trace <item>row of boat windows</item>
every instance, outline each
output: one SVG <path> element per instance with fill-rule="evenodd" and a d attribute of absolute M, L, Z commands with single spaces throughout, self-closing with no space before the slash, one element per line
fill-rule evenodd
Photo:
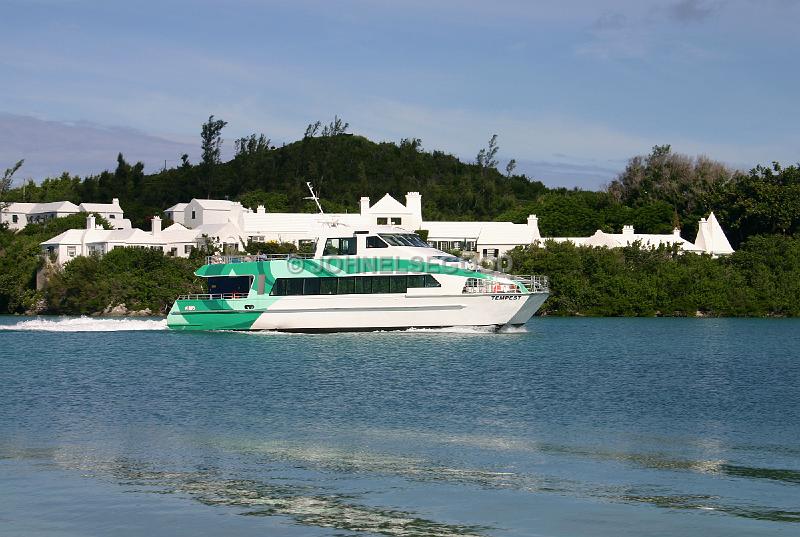
<path fill-rule="evenodd" d="M 278 296 L 315 295 L 360 294 L 395 293 L 404 293 L 410 288 L 425 288 L 440 287 L 441 285 L 432 275 L 420 275 L 363 276 L 343 277 L 299 278 L 278 278 L 269 295 Z"/>
<path fill-rule="evenodd" d="M 408 246 L 424 248 L 432 247 L 415 234 L 407 233 L 381 233 L 376 236 L 372 235 L 366 237 L 365 242 L 366 248 L 386 248 L 390 246 Z M 328 238 L 322 255 L 357 255 L 357 241 L 356 237 L 345 237 L 343 238 Z"/>

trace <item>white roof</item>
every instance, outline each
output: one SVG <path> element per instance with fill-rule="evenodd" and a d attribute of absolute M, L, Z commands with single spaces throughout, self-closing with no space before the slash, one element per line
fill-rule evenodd
<path fill-rule="evenodd" d="M 477 242 L 486 245 L 512 245 L 531 244 L 533 240 L 538 239 L 535 235 L 533 230 L 526 224 L 517 224 L 506 222 L 489 222 L 484 225 L 481 230 Z"/>
<path fill-rule="evenodd" d="M 445 221 L 431 222 L 423 222 L 422 228 L 428 230 L 428 236 L 429 240 L 446 239 L 477 239 L 483 226 L 492 222 Z"/>
<path fill-rule="evenodd" d="M 90 233 L 105 232 L 105 230 L 69 229 L 50 239 L 42 242 L 39 244 L 48 246 L 65 245 L 79 245 L 83 243 L 83 238 L 85 233 Z"/>
<path fill-rule="evenodd" d="M 38 203 L 32 213 L 58 212 L 71 212 L 76 213 L 80 212 L 79 207 L 73 203 L 68 201 L 56 201 L 58 202 Z"/>
<path fill-rule="evenodd" d="M 238 202 L 234 202 L 227 200 L 205 199 L 196 199 L 196 198 L 191 201 L 196 203 L 204 209 L 213 210 L 229 210 L 240 204 Z"/>
<path fill-rule="evenodd" d="M 69 212 L 76 213 L 80 212 L 79 207 L 71 202 L 67 201 L 56 201 L 58 202 L 36 203 L 18 202 L 12 203 L 3 209 L 3 212 L 14 213 L 33 214 L 55 212 Z"/>
<path fill-rule="evenodd" d="M 3 208 L 3 212 L 27 214 L 34 212 L 35 207 L 39 204 L 33 203 L 19 202 L 15 202 L 9 204 Z"/>
<path fill-rule="evenodd" d="M 122 208 L 120 207 L 119 203 L 81 203 L 80 208 L 81 209 L 86 212 L 123 212 Z"/>
<path fill-rule="evenodd" d="M 395 199 L 390 194 L 386 193 L 380 200 L 370 207 L 370 213 L 410 213 L 409 209 L 404 205 Z"/>
<path fill-rule="evenodd" d="M 318 228 L 325 222 L 336 222 L 353 226 L 360 226 L 367 225 L 366 219 L 357 213 L 332 213 L 328 214 L 310 213 L 251 213 L 243 214 L 244 233 L 250 235 L 254 234 L 287 233 L 305 233 Z"/>
<path fill-rule="evenodd" d="M 185 210 L 185 209 L 188 205 L 188 203 L 178 203 L 170 207 L 163 212 L 179 212 Z"/>
<path fill-rule="evenodd" d="M 167 227 L 162 230 L 162 232 L 175 231 L 188 231 L 188 228 L 187 228 L 181 224 L 176 222 Z"/>
<path fill-rule="evenodd" d="M 578 246 L 601 247 L 614 248 L 628 246 L 638 241 L 644 246 L 648 247 L 655 248 L 661 245 L 667 245 L 678 244 L 683 251 L 697 251 L 695 245 L 676 234 L 644 234 L 638 233 L 628 234 L 622 233 L 618 234 L 606 233 L 601 230 L 597 230 L 591 237 L 554 237 L 543 240 L 553 240 L 557 242 L 564 242 L 568 241 Z"/>

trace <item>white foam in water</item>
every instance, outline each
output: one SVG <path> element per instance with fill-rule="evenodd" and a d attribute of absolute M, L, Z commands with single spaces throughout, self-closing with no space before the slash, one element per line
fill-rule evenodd
<path fill-rule="evenodd" d="M 77 332 L 102 332 L 125 331 L 167 330 L 166 319 L 153 320 L 133 319 L 111 319 L 95 318 L 82 316 L 77 318 L 60 318 L 53 320 L 39 318 L 20 322 L 10 325 L 0 325 L 0 330 L 23 331 Z"/>

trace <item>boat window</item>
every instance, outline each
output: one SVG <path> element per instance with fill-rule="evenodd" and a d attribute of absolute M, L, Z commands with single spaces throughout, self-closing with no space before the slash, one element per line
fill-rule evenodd
<path fill-rule="evenodd" d="M 459 263 L 464 261 L 464 260 L 458 257 L 450 255 L 446 255 L 448 256 L 434 256 L 431 258 L 436 259 L 437 259 L 447 263 Z"/>
<path fill-rule="evenodd" d="M 410 275 L 407 277 L 408 281 L 408 285 L 407 283 L 408 288 L 425 288 L 425 279 L 424 275 Z"/>
<path fill-rule="evenodd" d="M 321 282 L 321 278 L 304 278 L 303 293 L 305 295 L 316 295 L 320 294 Z"/>
<path fill-rule="evenodd" d="M 338 287 L 337 294 L 354 294 L 355 290 L 355 286 L 356 278 L 350 277 L 345 277 L 341 278 L 337 278 L 338 282 Z"/>
<path fill-rule="evenodd" d="M 356 255 L 356 239 L 353 237 L 346 237 L 344 238 L 331 238 L 327 239 L 323 253 L 323 255 Z"/>
<path fill-rule="evenodd" d="M 377 236 L 367 236 L 366 241 L 366 248 L 386 248 L 388 247 L 387 243 Z"/>
<path fill-rule="evenodd" d="M 280 296 L 285 296 L 290 293 L 287 293 L 287 278 L 280 278 L 276 280 L 276 281 L 270 294 Z"/>
<path fill-rule="evenodd" d="M 209 294 L 248 294 L 250 289 L 251 281 L 251 276 L 226 276 L 224 277 L 211 277 L 207 279 L 208 290 Z"/>
<path fill-rule="evenodd" d="M 319 279 L 320 285 L 320 294 L 325 295 L 332 295 L 337 294 L 337 282 L 338 278 L 333 278 L 327 277 Z"/>
<path fill-rule="evenodd" d="M 354 277 L 354 292 L 357 294 L 368 294 L 372 292 L 372 277 Z"/>
<path fill-rule="evenodd" d="M 424 288 L 441 287 L 440 283 L 432 275 L 427 274 L 423 275 L 402 275 L 368 276 L 331 277 L 313 278 L 277 278 L 270 292 L 272 296 L 321 295 L 375 294 L 380 293 L 404 293 L 411 288 Z"/>
<path fill-rule="evenodd" d="M 390 279 L 390 292 L 395 293 L 405 293 L 407 290 L 407 276 L 391 276 Z"/>
<path fill-rule="evenodd" d="M 409 246 L 426 248 L 430 248 L 430 245 L 415 234 L 407 233 L 380 233 L 380 237 L 389 244 L 393 246 Z"/>
<path fill-rule="evenodd" d="M 389 276 L 374 276 L 372 283 L 372 293 L 387 293 L 390 291 L 389 280 Z"/>
<path fill-rule="evenodd" d="M 287 279 L 287 286 L 286 295 L 303 295 L 304 279 L 298 278 Z"/>
<path fill-rule="evenodd" d="M 441 285 L 438 280 L 437 280 L 431 275 L 426 273 L 425 278 L 425 288 L 441 287 Z"/>

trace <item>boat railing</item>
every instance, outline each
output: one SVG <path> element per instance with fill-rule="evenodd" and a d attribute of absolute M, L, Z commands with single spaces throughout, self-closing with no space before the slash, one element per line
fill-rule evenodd
<path fill-rule="evenodd" d="M 547 276 L 541 275 L 510 275 L 510 280 L 521 283 L 531 292 L 542 293 L 549 292 L 549 280 Z"/>
<path fill-rule="evenodd" d="M 240 299 L 248 298 L 248 293 L 219 293 L 217 294 L 194 294 L 180 295 L 177 300 L 219 300 Z"/>
<path fill-rule="evenodd" d="M 298 259 L 310 259 L 314 257 L 314 253 L 299 253 L 280 254 L 255 254 L 233 255 L 214 255 L 206 257 L 206 264 L 226 264 L 250 262 L 279 260 Z"/>

